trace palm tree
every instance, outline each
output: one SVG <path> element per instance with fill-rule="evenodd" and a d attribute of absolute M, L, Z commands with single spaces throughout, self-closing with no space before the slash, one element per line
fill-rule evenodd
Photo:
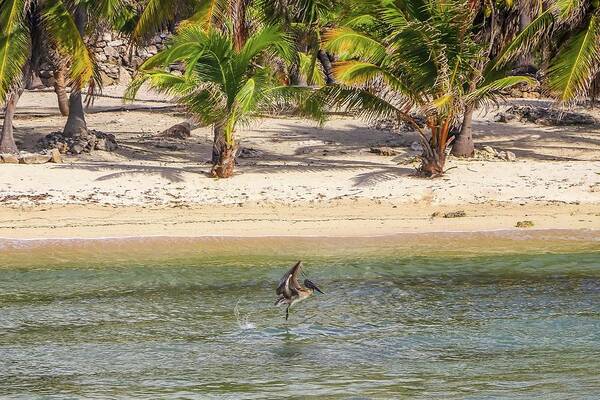
<path fill-rule="evenodd" d="M 276 81 L 271 70 L 261 64 L 261 58 L 275 55 L 289 61 L 293 53 L 290 41 L 277 27 L 266 27 L 250 35 L 243 46 L 238 50 L 236 46 L 235 34 L 232 28 L 223 30 L 211 29 L 206 30 L 200 26 L 191 24 L 180 29 L 170 42 L 167 48 L 145 62 L 132 82 L 127 94 L 128 99 L 134 98 L 140 86 L 146 82 L 155 90 L 174 96 L 176 101 L 187 108 L 190 113 L 203 125 L 213 125 L 214 138 L 211 176 L 223 178 L 230 177 L 234 170 L 236 152 L 238 147 L 235 137 L 236 130 L 240 124 L 248 121 L 257 115 L 258 111 L 280 99 L 289 98 L 294 89 L 283 85 Z M 185 63 L 185 72 L 181 75 L 165 71 L 167 67 L 176 62 Z"/>
<path fill-rule="evenodd" d="M 31 55 L 40 53 L 41 39 L 42 35 L 47 38 L 71 64 L 69 75 L 71 81 L 80 86 L 93 79 L 95 69 L 93 60 L 85 45 L 81 35 L 77 29 L 76 22 L 69 10 L 68 4 L 61 0 L 36 1 L 32 0 L 0 0 L 0 103 L 5 103 L 4 123 L 0 135 L 0 152 L 18 153 L 13 134 L 13 118 L 16 106 L 25 84 L 31 77 L 32 72 L 39 67 Z"/>
<path fill-rule="evenodd" d="M 423 176 L 435 177 L 443 174 L 447 147 L 451 141 L 450 132 L 451 126 L 459 124 L 466 109 L 499 100 L 498 92 L 521 82 L 533 82 L 529 77 L 516 76 L 485 80 L 478 67 L 486 58 L 486 44 L 478 41 L 472 28 L 476 12 L 469 6 L 470 0 L 414 0 L 398 2 L 384 0 L 375 4 L 368 15 L 354 19 L 352 26 L 335 29 L 328 32 L 325 37 L 325 48 L 343 57 L 341 61 L 334 64 L 334 74 L 340 84 L 326 87 L 319 94 L 332 107 L 341 107 L 367 118 L 391 117 L 407 121 L 418 131 L 423 150 L 422 161 L 419 171 Z M 417 108 L 426 118 L 426 128 L 421 128 L 410 114 L 411 110 Z M 471 83 L 474 79 L 478 84 L 474 88 Z"/>
<path fill-rule="evenodd" d="M 600 5 L 597 0 L 551 0 L 544 3 L 544 7 L 539 5 L 535 17 L 515 38 L 501 55 L 495 68 L 499 69 L 511 63 L 521 54 L 539 50 L 544 55 L 545 85 L 550 95 L 556 98 L 561 105 L 569 105 L 586 95 L 592 94 L 594 81 L 598 76 L 600 69 Z"/>

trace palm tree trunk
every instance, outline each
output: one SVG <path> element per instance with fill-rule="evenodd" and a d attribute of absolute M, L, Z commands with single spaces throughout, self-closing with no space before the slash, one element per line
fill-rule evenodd
<path fill-rule="evenodd" d="M 472 127 L 473 107 L 467 107 L 464 114 L 461 129 L 456 138 L 453 144 L 451 153 L 455 156 L 462 157 L 474 157 L 474 144 L 472 134 Z"/>
<path fill-rule="evenodd" d="M 5 153 L 18 154 L 19 151 L 15 142 L 13 132 L 13 119 L 19 98 L 22 91 L 20 91 L 12 94 L 7 98 L 4 115 L 2 130 L 0 133 L 0 153 Z"/>
<path fill-rule="evenodd" d="M 67 121 L 64 129 L 63 130 L 63 135 L 71 137 L 80 136 L 87 132 L 87 126 L 82 99 L 81 87 L 78 83 L 73 85 L 69 99 L 69 112 Z M 77 6 L 75 10 L 74 17 L 76 25 L 81 36 L 83 37 L 85 32 L 85 28 L 87 21 L 87 12 L 83 6 Z"/>
<path fill-rule="evenodd" d="M 326 84 L 329 85 L 334 84 L 335 82 L 331 60 L 330 59 L 326 52 L 325 52 L 321 49 L 320 48 L 317 55 L 320 62 L 323 67 L 326 79 Z"/>
<path fill-rule="evenodd" d="M 430 125 L 432 134 L 430 142 L 422 135 L 420 136 L 423 153 L 421 156 L 421 165 L 418 170 L 419 174 L 426 177 L 438 177 L 443 175 L 446 158 L 446 150 L 448 143 L 448 134 L 450 127 L 450 121 L 447 120 L 437 121 L 434 124 Z"/>
<path fill-rule="evenodd" d="M 225 123 L 218 123 L 213 125 L 214 140 L 213 144 L 211 176 L 221 178 L 227 178 L 233 176 L 235 165 L 235 158 L 237 150 L 237 145 L 227 143 L 225 132 Z"/>
<path fill-rule="evenodd" d="M 233 25 L 233 30 L 234 48 L 236 51 L 240 51 L 246 42 L 248 35 L 248 31 L 246 23 L 246 13 L 248 0 L 234 0 L 232 5 L 231 14 Z"/>
<path fill-rule="evenodd" d="M 66 90 L 65 70 L 63 65 L 57 65 L 53 73 L 54 77 L 54 87 L 58 102 L 59 110 L 63 116 L 69 116 L 69 101 Z"/>

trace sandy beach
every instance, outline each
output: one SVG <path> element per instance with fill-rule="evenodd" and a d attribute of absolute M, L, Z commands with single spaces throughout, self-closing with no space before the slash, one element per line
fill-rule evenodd
<path fill-rule="evenodd" d="M 238 131 L 243 153 L 233 179 L 219 180 L 208 177 L 212 133 L 209 128 L 194 129 L 189 139 L 164 139 L 156 134 L 186 118 L 172 104 L 143 92 L 140 101 L 125 105 L 120 99 L 122 88 L 110 87 L 96 100 L 87 117 L 89 128 L 115 134 L 121 147 L 113 153 L 101 152 L 66 158 L 63 164 L 26 165 L 0 164 L 0 238 L 39 238 L 153 236 L 356 236 L 387 235 L 408 232 L 471 231 L 515 229 L 518 221 L 532 221 L 532 229 L 600 229 L 600 127 L 575 126 L 545 127 L 522 122 L 494 123 L 495 111 L 478 113 L 474 123 L 476 146 L 514 152 L 518 160 L 511 162 L 495 159 L 462 160 L 449 158 L 447 175 L 436 180 L 414 177 L 417 152 L 411 145 L 417 140 L 413 134 L 374 129 L 366 122 L 346 116 L 333 116 L 323 127 L 297 118 L 265 118 Z M 23 149 L 32 149 L 38 138 L 60 129 L 66 120 L 57 113 L 54 93 L 28 93 L 21 100 L 14 128 Z M 371 148 L 393 148 L 395 155 L 384 156 L 373 153 Z M 514 99 L 513 104 L 537 102 Z"/>

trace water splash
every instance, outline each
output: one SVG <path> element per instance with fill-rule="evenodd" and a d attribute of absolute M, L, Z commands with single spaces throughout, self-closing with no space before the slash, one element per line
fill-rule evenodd
<path fill-rule="evenodd" d="M 256 325 L 248 320 L 251 318 L 252 313 L 248 313 L 248 314 L 242 316 L 240 312 L 239 303 L 240 303 L 240 299 L 238 299 L 234 308 L 234 313 L 239 327 L 243 330 L 249 330 L 256 329 Z"/>

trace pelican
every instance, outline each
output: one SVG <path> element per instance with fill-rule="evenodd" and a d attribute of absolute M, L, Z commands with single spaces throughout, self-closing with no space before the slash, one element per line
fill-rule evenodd
<path fill-rule="evenodd" d="M 276 306 L 287 304 L 286 311 L 286 320 L 288 320 L 289 314 L 289 310 L 292 305 L 309 297 L 313 294 L 315 290 L 322 294 L 324 294 L 314 283 L 307 279 L 303 281 L 304 286 L 299 284 L 298 277 L 302 267 L 302 261 L 298 261 L 281 279 L 275 293 L 279 296 L 275 303 Z"/>

